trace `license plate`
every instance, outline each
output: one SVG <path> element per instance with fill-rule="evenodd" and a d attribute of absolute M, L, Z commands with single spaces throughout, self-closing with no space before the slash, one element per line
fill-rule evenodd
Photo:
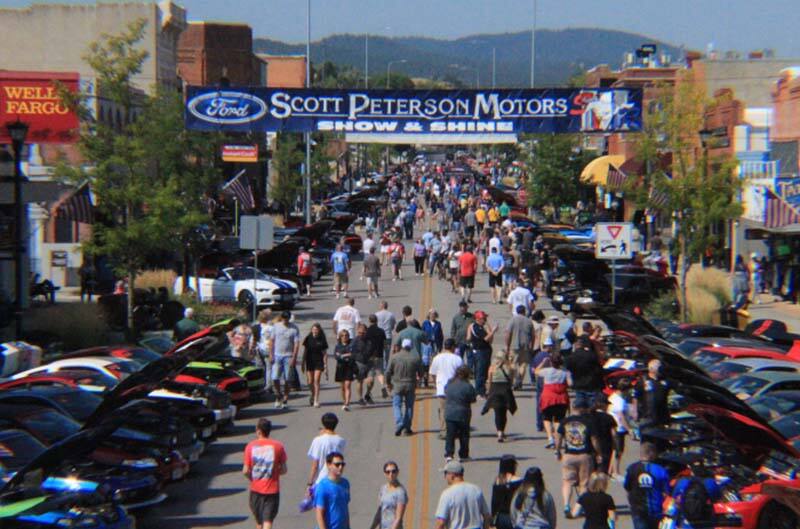
<path fill-rule="evenodd" d="M 213 433 L 215 428 L 211 427 L 207 427 L 202 430 L 201 435 L 202 438 L 206 438 L 210 437 Z"/>
<path fill-rule="evenodd" d="M 571 305 L 569 304 L 562 304 L 562 310 L 571 310 Z"/>
<path fill-rule="evenodd" d="M 178 480 L 183 478 L 184 477 L 184 473 L 183 469 L 179 468 L 172 471 L 172 479 L 174 480 Z"/>

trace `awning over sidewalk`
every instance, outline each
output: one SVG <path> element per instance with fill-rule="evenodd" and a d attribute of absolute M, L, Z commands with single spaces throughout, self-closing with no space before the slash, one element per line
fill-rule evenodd
<path fill-rule="evenodd" d="M 618 167 L 622 165 L 625 161 L 625 156 L 621 155 L 605 155 L 594 159 L 586 165 L 581 174 L 581 180 L 586 183 L 605 187 L 607 184 L 609 170 L 611 166 Z"/>
<path fill-rule="evenodd" d="M 22 183 L 22 197 L 24 203 L 37 202 L 55 202 L 63 193 L 72 187 L 58 182 L 44 181 L 26 181 Z M 14 204 L 13 182 L 0 182 L 0 205 Z"/>

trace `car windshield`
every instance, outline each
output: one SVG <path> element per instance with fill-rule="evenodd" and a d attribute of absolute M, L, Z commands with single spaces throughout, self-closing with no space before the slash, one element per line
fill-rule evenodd
<path fill-rule="evenodd" d="M 49 395 L 50 398 L 61 406 L 77 421 L 84 422 L 95 410 L 99 406 L 103 399 L 95 394 L 80 390 L 76 390 L 57 394 Z"/>
<path fill-rule="evenodd" d="M 86 370 L 66 370 L 57 372 L 56 375 L 62 374 L 76 384 L 83 386 L 96 386 L 108 389 L 113 388 L 118 382 L 119 380 L 103 372 Z"/>
<path fill-rule="evenodd" d="M 725 387 L 734 394 L 738 396 L 743 396 L 750 397 L 769 384 L 766 380 L 750 376 L 744 375 L 721 382 L 721 385 Z"/>
<path fill-rule="evenodd" d="M 77 433 L 81 428 L 80 424 L 74 420 L 57 412 L 51 410 L 43 409 L 37 411 L 19 416 L 18 419 L 24 426 L 47 444 L 51 444 L 66 437 Z"/>
<path fill-rule="evenodd" d="M 171 340 L 165 337 L 152 337 L 143 339 L 140 343 L 152 351 L 156 353 L 161 354 L 165 353 L 174 347 L 175 343 Z"/>
<path fill-rule="evenodd" d="M 782 434 L 785 438 L 790 439 L 800 436 L 800 414 L 794 413 L 771 422 L 771 425 Z"/>
<path fill-rule="evenodd" d="M 144 365 L 159 359 L 162 357 L 152 350 L 142 347 L 133 348 L 120 350 L 117 354 L 121 357 L 128 358 L 140 364 Z"/>
<path fill-rule="evenodd" d="M 255 275 L 256 279 L 261 280 L 268 280 L 268 277 L 266 275 L 252 267 L 242 267 L 238 268 L 234 268 L 226 270 L 231 279 L 236 281 L 245 280 L 253 280 Z"/>
<path fill-rule="evenodd" d="M 789 399 L 773 394 L 766 394 L 750 401 L 748 404 L 760 415 L 770 420 L 776 419 L 800 409 L 800 400 Z"/>
<path fill-rule="evenodd" d="M 8 431 L 0 440 L 0 464 L 7 469 L 11 471 L 17 471 L 26 465 L 46 449 L 44 445 L 30 435 L 25 432 L 19 431 Z"/>
<path fill-rule="evenodd" d="M 753 368 L 733 362 L 721 362 L 706 369 L 707 371 L 715 380 L 721 380 L 750 371 Z"/>
<path fill-rule="evenodd" d="M 698 364 L 704 367 L 709 367 L 719 362 L 728 358 L 728 356 L 720 352 L 708 350 L 703 350 L 697 352 L 693 354 L 691 358 Z"/>
<path fill-rule="evenodd" d="M 109 371 L 115 374 L 119 379 L 123 379 L 132 374 L 137 372 L 142 368 L 142 364 L 131 360 L 120 360 L 109 364 L 106 367 Z"/>

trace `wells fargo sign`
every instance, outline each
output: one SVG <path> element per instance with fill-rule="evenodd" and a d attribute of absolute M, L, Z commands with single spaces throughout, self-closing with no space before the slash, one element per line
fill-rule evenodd
<path fill-rule="evenodd" d="M 74 92 L 78 92 L 79 78 L 78 73 L 0 71 L 0 144 L 11 142 L 6 129 L 7 123 L 19 120 L 28 124 L 29 128 L 27 143 L 70 143 L 76 141 L 79 122 L 77 114 L 64 105 L 58 95 L 57 83 Z"/>

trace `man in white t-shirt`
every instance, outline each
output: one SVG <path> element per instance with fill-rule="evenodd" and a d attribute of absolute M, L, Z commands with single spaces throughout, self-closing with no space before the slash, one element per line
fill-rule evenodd
<path fill-rule="evenodd" d="M 334 337 L 338 337 L 339 333 L 343 330 L 347 330 L 351 339 L 355 338 L 355 330 L 357 325 L 361 322 L 360 313 L 354 306 L 355 301 L 354 298 L 346 298 L 346 304 L 338 308 L 333 317 L 333 325 Z"/>
<path fill-rule="evenodd" d="M 448 487 L 441 493 L 435 514 L 436 520 L 435 529 L 489 529 L 491 520 L 490 510 L 480 487 L 464 481 L 464 468 L 461 462 L 449 461 L 443 469 Z"/>
<path fill-rule="evenodd" d="M 534 308 L 535 299 L 529 289 L 522 286 L 521 282 L 517 282 L 515 287 L 509 294 L 507 298 L 507 302 L 511 310 L 512 315 L 516 314 L 516 307 L 521 305 L 525 307 L 526 314 L 529 314 Z"/>
<path fill-rule="evenodd" d="M 454 339 L 449 338 L 444 341 L 443 350 L 434 357 L 429 369 L 429 374 L 434 377 L 436 389 L 436 396 L 439 402 L 439 421 L 440 429 L 439 438 L 444 440 L 446 431 L 446 425 L 444 413 L 445 403 L 445 386 L 455 375 L 456 370 L 463 364 L 462 358 L 454 353 L 456 344 Z"/>
<path fill-rule="evenodd" d="M 319 434 L 313 439 L 307 454 L 308 458 L 312 461 L 311 463 L 307 487 L 311 487 L 318 483 L 328 475 L 326 460 L 327 455 L 333 452 L 338 452 L 344 454 L 346 443 L 345 439 L 334 432 L 338 424 L 338 417 L 333 413 L 328 412 L 321 417 L 322 429 Z"/>

